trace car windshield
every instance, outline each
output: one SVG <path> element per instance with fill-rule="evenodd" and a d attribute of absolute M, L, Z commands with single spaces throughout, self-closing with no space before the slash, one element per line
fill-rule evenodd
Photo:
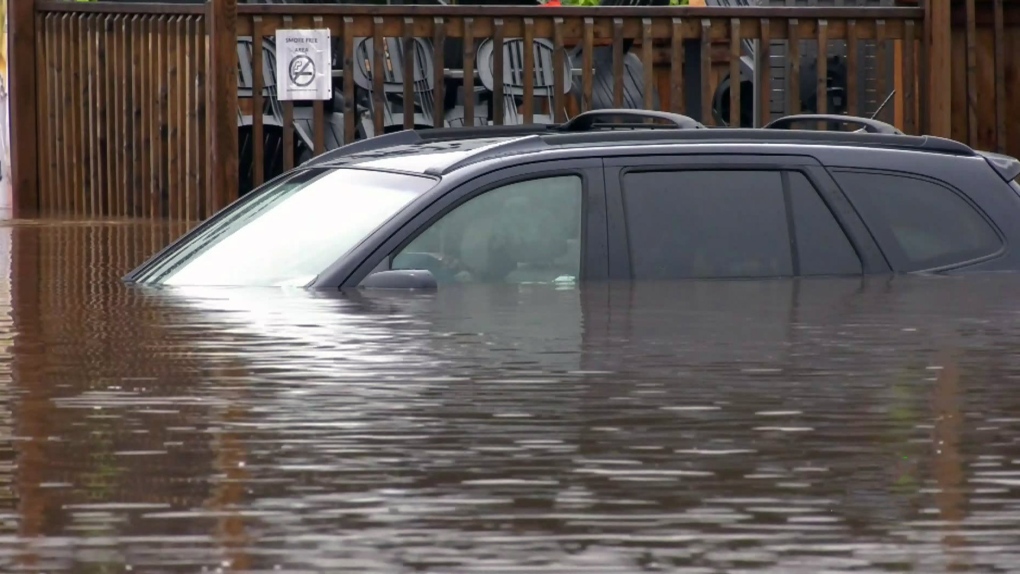
<path fill-rule="evenodd" d="M 301 171 L 262 190 L 255 191 L 256 196 L 242 200 L 215 222 L 201 229 L 156 265 L 145 282 L 174 286 L 306 286 L 318 275 L 413 200 L 436 184 L 434 178 L 387 172 L 341 168 L 339 169 Z"/>

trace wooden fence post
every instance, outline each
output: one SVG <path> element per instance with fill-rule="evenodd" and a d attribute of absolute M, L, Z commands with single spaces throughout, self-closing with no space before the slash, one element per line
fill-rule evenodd
<path fill-rule="evenodd" d="M 928 134 L 947 138 L 952 137 L 952 43 L 951 0 L 925 0 L 925 36 L 930 43 L 925 47 L 928 52 L 928 61 L 927 70 L 928 84 L 925 96 L 929 99 L 927 109 Z"/>
<path fill-rule="evenodd" d="M 238 110 L 237 81 L 238 60 L 236 42 L 237 0 L 208 0 L 209 60 L 207 67 L 210 76 L 208 84 L 211 161 L 208 180 L 210 187 L 207 197 L 212 199 L 208 216 L 222 208 L 238 196 L 239 184 L 239 167 L 237 125 Z"/>
<path fill-rule="evenodd" d="M 8 75 L 10 146 L 11 162 L 12 214 L 15 219 L 38 216 L 39 180 L 37 148 L 36 39 L 35 0 L 8 0 Z"/>

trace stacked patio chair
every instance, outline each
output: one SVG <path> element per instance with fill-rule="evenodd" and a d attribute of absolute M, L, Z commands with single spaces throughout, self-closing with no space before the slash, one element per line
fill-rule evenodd
<path fill-rule="evenodd" d="M 359 130 L 364 138 L 376 135 L 373 120 L 376 114 L 382 114 L 384 133 L 403 129 L 405 112 L 413 114 L 413 124 L 415 128 L 434 127 L 436 110 L 434 99 L 434 62 L 431 42 L 421 38 L 413 38 L 412 62 L 404 62 L 403 42 L 401 38 L 383 38 L 383 109 L 375 109 L 373 71 L 375 46 L 373 38 L 356 38 L 355 43 L 352 74 L 357 90 L 356 101 L 367 111 L 359 114 Z M 403 102 L 404 80 L 406 74 L 412 74 L 413 87 L 412 102 Z"/>
<path fill-rule="evenodd" d="M 278 96 L 278 86 L 275 43 L 266 37 L 263 41 L 263 125 L 269 128 L 263 130 L 267 141 L 264 147 L 266 162 L 265 173 L 268 180 L 270 173 L 277 174 L 282 167 L 282 139 L 270 146 L 270 138 L 282 137 L 283 123 L 283 108 Z M 298 163 L 311 157 L 314 149 L 313 127 L 314 109 L 308 105 L 295 105 L 293 109 L 296 142 L 295 157 Z M 253 88 L 253 42 L 251 37 L 239 37 L 237 42 L 239 69 L 239 97 L 251 97 Z M 327 110 L 325 117 L 325 147 L 327 151 L 343 145 L 343 113 Z M 250 145 L 251 116 L 241 116 L 239 126 L 249 127 L 249 136 L 239 143 Z M 334 109 L 342 109 L 342 103 L 338 106 L 335 101 L 327 105 Z"/>
<path fill-rule="evenodd" d="M 522 124 L 525 120 L 519 109 L 525 97 L 524 88 L 524 52 L 526 48 L 522 38 L 510 38 L 503 41 L 503 108 L 504 114 L 503 123 L 507 125 Z M 534 39 L 532 44 L 534 66 L 533 95 L 541 105 L 536 105 L 532 123 L 555 124 L 554 101 L 555 94 L 554 79 L 554 46 L 548 39 Z M 494 43 L 492 39 L 484 39 L 479 46 L 477 56 L 479 79 L 487 91 L 494 92 L 496 79 L 494 75 L 493 62 Z M 569 93 L 571 68 L 570 57 L 565 57 L 563 74 L 564 94 Z"/>
<path fill-rule="evenodd" d="M 262 114 L 263 132 L 263 171 L 266 181 L 282 172 L 282 120 L 276 115 L 272 101 L 275 96 L 275 56 L 273 48 L 264 42 L 262 63 L 263 67 L 263 109 L 254 111 Z M 253 114 L 243 114 L 239 106 L 238 110 L 239 166 L 240 195 L 254 188 L 254 175 Z M 251 37 L 239 37 L 237 44 L 239 68 L 238 73 L 238 98 L 250 98 L 254 95 L 253 44 Z"/>
<path fill-rule="evenodd" d="M 644 69 L 640 58 L 630 51 L 634 43 L 634 39 L 626 38 L 623 42 L 623 89 L 622 106 L 614 105 L 613 50 L 611 46 L 593 48 L 592 56 L 593 68 L 593 80 L 592 109 L 608 109 L 613 108 L 644 109 Z M 669 6 L 669 0 L 601 0 L 600 6 Z M 583 90 L 580 77 L 572 80 L 572 92 L 580 96 Z M 576 62 L 581 61 L 583 47 L 579 45 L 569 56 Z M 660 109 L 660 102 L 656 91 L 653 95 L 653 109 Z"/>

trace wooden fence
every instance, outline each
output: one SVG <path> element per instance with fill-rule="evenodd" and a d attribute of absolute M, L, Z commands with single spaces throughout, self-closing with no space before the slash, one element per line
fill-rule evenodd
<path fill-rule="evenodd" d="M 876 70 L 872 93 L 897 92 L 881 117 L 909 132 L 953 136 L 978 146 L 1020 154 L 1020 129 L 1010 129 L 1020 111 L 1006 98 L 1020 74 L 1020 6 L 1004 7 L 1002 0 L 972 0 L 899 8 L 565 8 L 445 6 L 236 5 L 235 0 L 213 0 L 206 5 L 73 3 L 45 0 L 12 0 L 12 106 L 17 216 L 124 216 L 194 221 L 207 217 L 237 196 L 241 178 L 254 185 L 297 162 L 306 138 L 306 154 L 324 150 L 333 111 L 344 114 L 338 138 L 348 142 L 366 131 L 382 132 L 383 114 L 373 114 L 365 126 L 359 124 L 358 90 L 352 80 L 357 39 L 370 38 L 376 47 L 395 37 L 407 61 L 415 39 L 427 39 L 433 61 L 432 100 L 440 110 L 449 89 L 472 95 L 478 85 L 476 53 L 482 41 L 546 39 L 553 47 L 551 102 L 535 104 L 536 76 L 521 75 L 524 96 L 515 106 L 525 124 L 546 113 L 557 121 L 591 107 L 596 81 L 593 57 L 598 47 L 611 53 L 612 105 L 622 107 L 625 81 L 640 86 L 641 106 L 687 113 L 709 125 L 740 122 L 742 90 L 729 90 L 729 118 L 716 118 L 708 104 L 724 76 L 741 77 L 742 41 L 754 39 L 765 57 L 774 41 L 785 40 L 792 67 L 785 85 L 773 85 L 765 73 L 754 88 L 766 102 L 774 90 L 785 90 L 791 109 L 800 109 L 800 50 L 817 51 L 817 111 L 826 112 L 826 55 L 835 43 L 846 43 L 848 114 L 873 114 L 873 104 L 860 101 L 858 45 L 867 42 L 877 46 Z M 274 96 L 262 62 L 264 48 L 282 28 L 328 28 L 339 46 L 343 104 L 336 111 L 328 103 L 279 102 L 281 161 L 273 166 L 266 138 L 273 129 L 260 113 Z M 250 97 L 239 97 L 238 39 L 251 38 Z M 524 49 L 521 62 L 508 62 L 498 49 L 493 54 L 492 75 L 498 79 L 507 65 L 534 69 L 535 53 Z M 491 109 L 492 122 L 502 124 L 506 105 L 501 82 L 494 82 Z M 379 109 L 383 103 L 382 73 L 372 77 L 367 106 Z M 638 78 L 625 79 L 624 46 L 641 60 L 642 72 Z M 364 67 L 381 71 L 387 64 L 383 50 L 374 50 Z M 463 59 L 459 81 L 451 84 L 446 59 Z M 475 123 L 474 99 L 464 98 L 464 126 Z M 411 75 L 403 76 L 405 101 L 415 88 Z M 296 111 L 309 128 L 300 134 L 294 127 Z M 754 123 L 768 121 L 768 105 Z M 435 113 L 434 125 L 444 125 L 444 114 Z M 240 128 L 238 118 L 248 115 L 251 123 Z M 410 127 L 412 118 L 406 114 L 400 127 Z"/>

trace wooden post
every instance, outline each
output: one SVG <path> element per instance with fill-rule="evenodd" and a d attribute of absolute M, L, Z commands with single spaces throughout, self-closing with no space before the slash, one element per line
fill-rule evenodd
<path fill-rule="evenodd" d="M 952 138 L 952 37 L 951 6 L 949 0 L 925 0 L 925 17 L 926 37 L 930 42 L 926 47 L 928 54 L 928 84 L 926 97 L 930 99 L 927 107 L 928 119 L 928 133 L 935 136 Z"/>
<path fill-rule="evenodd" d="M 34 217 L 38 214 L 39 202 L 39 178 L 38 167 L 36 69 L 36 28 L 34 0 L 8 0 L 8 68 L 9 111 L 11 155 L 12 214 L 14 218 Z"/>
<path fill-rule="evenodd" d="M 209 41 L 208 84 L 210 140 L 211 154 L 208 196 L 211 200 L 212 212 L 218 211 L 238 197 L 239 185 L 239 167 L 237 125 L 238 106 L 237 89 L 237 79 L 238 61 L 236 43 L 237 0 L 208 0 Z"/>

